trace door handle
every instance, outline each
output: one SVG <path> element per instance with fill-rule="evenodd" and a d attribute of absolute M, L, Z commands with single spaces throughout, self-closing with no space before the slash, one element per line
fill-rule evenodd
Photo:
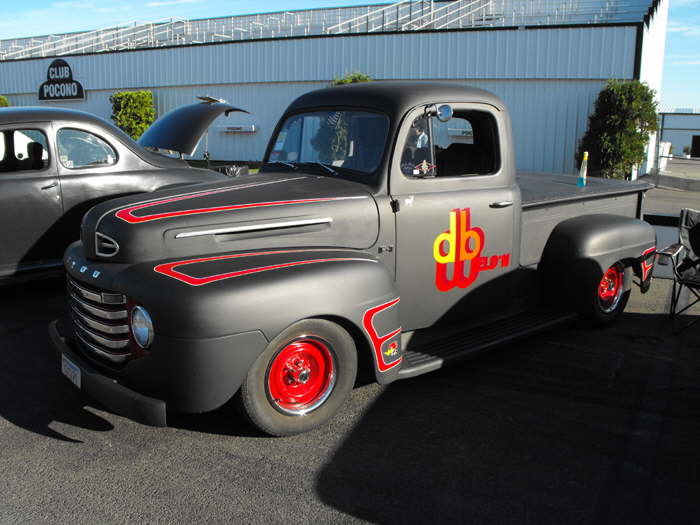
<path fill-rule="evenodd" d="M 41 187 L 41 190 L 47 190 L 55 187 L 58 185 L 58 181 L 54 181 L 49 184 Z"/>
<path fill-rule="evenodd" d="M 513 201 L 502 201 L 498 202 L 494 202 L 490 203 L 489 207 L 492 208 L 505 208 L 513 205 Z"/>

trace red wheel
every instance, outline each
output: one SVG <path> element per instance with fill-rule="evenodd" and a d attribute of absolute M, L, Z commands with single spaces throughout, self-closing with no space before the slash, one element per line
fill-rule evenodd
<path fill-rule="evenodd" d="M 601 311 L 605 313 L 609 313 L 614 311 L 619 303 L 623 290 L 623 284 L 624 270 L 619 264 L 615 264 L 608 269 L 603 276 L 598 286 L 598 300 Z"/>
<path fill-rule="evenodd" d="M 330 394 L 335 384 L 335 360 L 327 342 L 314 338 L 308 337 L 291 342 L 281 349 L 270 365 L 267 376 L 267 393 L 272 405 L 283 413 L 300 415 L 308 413 L 322 404 Z"/>
<path fill-rule="evenodd" d="M 582 291 L 581 310 L 584 314 L 597 324 L 607 324 L 613 322 L 624 310 L 629 298 L 630 290 L 625 291 L 625 267 L 619 262 L 614 264 L 606 270 L 600 279 L 593 282 L 583 283 L 584 287 Z"/>
<path fill-rule="evenodd" d="M 319 319 L 307 319 L 296 323 L 286 329 L 273 339 L 249 370 L 237 398 L 240 408 L 253 425 L 263 432 L 275 436 L 290 435 L 308 431 L 325 423 L 341 408 L 353 388 L 357 371 L 357 354 L 353 339 L 342 327 L 330 321 Z"/>

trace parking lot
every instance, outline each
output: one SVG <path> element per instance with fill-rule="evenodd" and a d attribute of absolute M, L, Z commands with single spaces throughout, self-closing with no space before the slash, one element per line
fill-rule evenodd
<path fill-rule="evenodd" d="M 345 410 L 327 426 L 303 436 L 274 439 L 257 436 L 228 406 L 208 415 L 169 415 L 169 428 L 149 428 L 105 411 L 81 395 L 60 374 L 48 342 L 47 323 L 63 312 L 63 282 L 54 280 L 2 288 L 0 292 L 0 523 L 160 523 L 183 522 L 246 523 L 436 522 L 489 523 L 691 523 L 700 513 L 700 450 L 696 447 L 700 429 L 700 325 L 673 336 L 666 312 L 670 281 L 659 279 L 645 297 L 636 290 L 620 323 L 601 331 L 578 322 L 493 351 L 450 368 L 387 386 L 367 385 L 355 389 Z M 686 193 L 670 196 L 656 189 L 649 201 L 664 209 L 682 198 L 694 198 Z"/>

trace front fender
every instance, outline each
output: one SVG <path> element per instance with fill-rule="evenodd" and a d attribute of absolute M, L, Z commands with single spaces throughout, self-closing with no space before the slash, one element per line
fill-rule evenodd
<path fill-rule="evenodd" d="M 581 297 L 581 286 L 600 280 L 607 269 L 618 261 L 626 266 L 625 290 L 631 287 L 631 272 L 635 273 L 645 282 L 650 275 L 651 265 L 648 260 L 656 245 L 656 236 L 654 228 L 646 222 L 636 219 L 610 214 L 597 214 L 580 216 L 563 221 L 556 226 L 546 243 L 538 269 L 550 292 L 569 301 L 578 301 Z"/>
<path fill-rule="evenodd" d="M 114 276 L 112 289 L 126 294 L 150 312 L 158 335 L 179 338 L 215 338 L 243 332 L 260 331 L 268 341 L 299 320 L 311 318 L 327 318 L 338 321 L 353 335 L 360 353 L 370 353 L 378 382 L 383 384 L 394 380 L 402 360 L 397 292 L 391 274 L 383 264 L 368 253 L 354 250 L 324 249 L 298 249 L 222 255 L 135 265 Z"/>

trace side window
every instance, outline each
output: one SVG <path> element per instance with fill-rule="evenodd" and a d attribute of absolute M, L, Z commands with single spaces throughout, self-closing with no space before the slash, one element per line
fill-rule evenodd
<path fill-rule="evenodd" d="M 499 170 L 499 151 L 497 125 L 494 117 L 489 112 L 472 110 L 466 111 L 456 110 L 452 118 L 446 122 L 441 122 L 435 117 L 416 119 L 428 122 L 428 141 L 431 151 L 422 153 L 421 158 L 411 157 L 411 140 L 419 132 L 415 122 L 409 135 L 402 159 L 402 172 L 406 175 L 424 177 L 436 176 L 441 177 L 470 176 L 489 175 Z"/>
<path fill-rule="evenodd" d="M 422 177 L 431 177 L 436 175 L 434 157 L 434 151 L 432 145 L 432 137 L 430 136 L 429 121 L 427 117 L 422 116 L 415 119 L 412 124 L 402 152 L 401 163 L 401 170 L 404 175 Z"/>
<path fill-rule="evenodd" d="M 17 129 L 0 131 L 0 172 L 19 171 L 39 171 L 45 169 L 49 162 L 49 154 L 46 137 L 42 131 L 31 129 Z"/>
<path fill-rule="evenodd" d="M 57 136 L 57 144 L 59 159 L 62 165 L 67 168 L 71 169 L 87 167 L 100 167 L 115 164 L 117 161 L 117 155 L 115 151 L 106 141 L 91 133 L 75 129 L 65 128 L 58 131 Z"/>

